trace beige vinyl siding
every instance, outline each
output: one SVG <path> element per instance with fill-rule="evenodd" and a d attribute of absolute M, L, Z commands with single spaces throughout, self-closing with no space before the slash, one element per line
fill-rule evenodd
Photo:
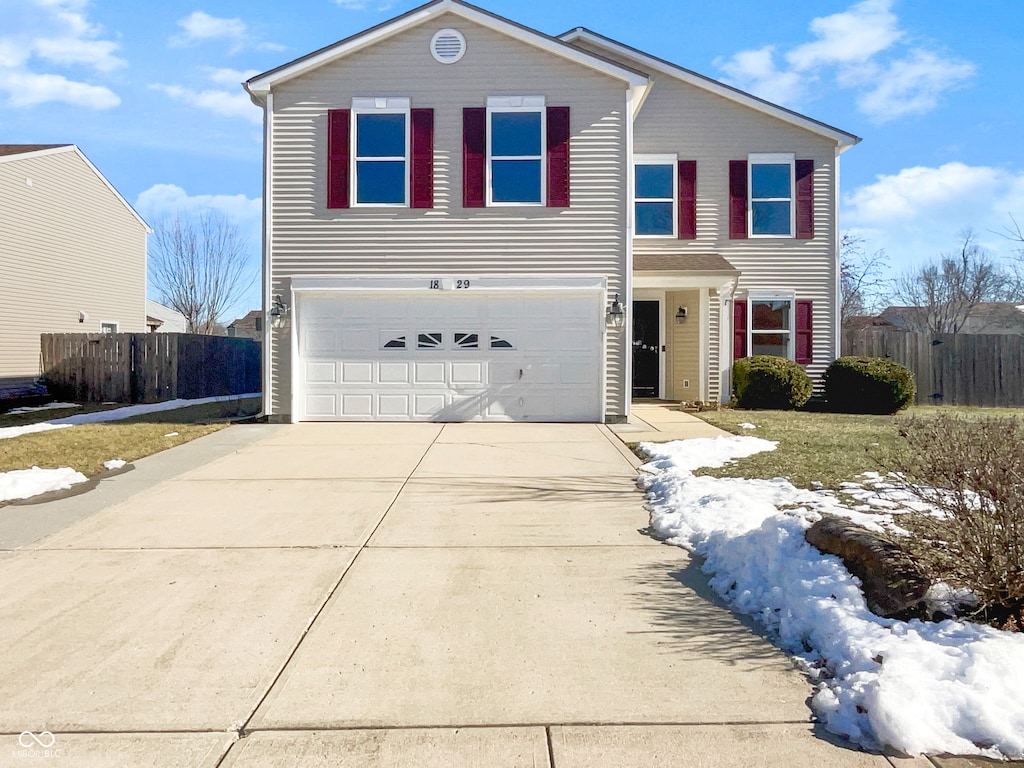
<path fill-rule="evenodd" d="M 636 239 L 635 248 L 637 253 L 719 253 L 741 272 L 737 290 L 792 290 L 798 299 L 814 300 L 814 363 L 808 366 L 808 373 L 817 378 L 834 356 L 834 305 L 836 270 L 834 215 L 836 163 L 835 144 L 831 140 L 661 74 L 634 125 L 634 154 L 677 153 L 680 160 L 697 160 L 697 239 L 688 241 Z M 747 159 L 749 153 L 794 152 L 796 159 L 814 159 L 814 212 L 815 234 L 812 240 L 752 238 L 744 240 L 729 240 L 729 161 Z M 711 337 L 712 349 L 720 342 L 717 334 Z"/>
<path fill-rule="evenodd" d="M 456 17 L 446 14 L 276 87 L 273 92 L 272 152 L 272 292 L 286 294 L 291 276 L 420 275 L 425 277 L 491 275 L 607 275 L 609 294 L 624 294 L 626 249 L 624 172 L 626 167 L 625 83 Z M 488 95 L 544 95 L 548 106 L 571 106 L 571 207 L 563 210 L 540 207 L 462 208 L 462 108 L 485 106 Z M 410 97 L 412 107 L 434 109 L 434 209 L 362 208 L 326 209 L 327 109 L 348 108 L 356 96 Z M 624 414 L 625 345 L 622 332 L 608 333 L 606 406 L 608 414 Z M 275 335 L 272 406 L 276 414 L 290 413 L 288 346 L 283 335 Z M 431 56 L 428 43 L 435 32 L 448 26 L 460 30 L 467 39 L 464 59 L 453 65 L 440 65 Z"/>
<path fill-rule="evenodd" d="M 38 376 L 41 332 L 100 332 L 102 322 L 116 322 L 121 333 L 146 331 L 146 228 L 74 150 L 70 150 L 0 162 L 0 272 L 3 282 L 4 309 L 0 316 L 0 377 Z M 89 315 L 84 324 L 79 322 L 80 311 Z"/>
<path fill-rule="evenodd" d="M 668 292 L 664 308 L 666 333 L 669 338 L 666 391 L 666 397 L 671 400 L 692 401 L 701 399 L 700 364 L 700 290 L 695 290 Z M 676 323 L 675 316 L 679 307 L 687 307 L 689 317 L 682 323 Z M 689 383 L 689 387 L 684 387 L 684 381 Z"/>

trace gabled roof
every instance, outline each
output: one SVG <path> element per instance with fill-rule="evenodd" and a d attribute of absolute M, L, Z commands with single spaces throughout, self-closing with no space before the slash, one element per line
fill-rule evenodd
<path fill-rule="evenodd" d="M 643 70 L 660 72 L 712 93 L 831 139 L 837 143 L 841 152 L 861 142 L 859 137 L 742 91 L 738 89 L 646 53 L 582 27 L 578 27 L 559 36 L 560 40 L 571 44 L 580 41 L 589 43 L 634 62 Z"/>
<path fill-rule="evenodd" d="M 280 83 L 301 75 L 446 13 L 453 14 L 607 75 L 625 81 L 634 92 L 634 102 L 639 103 L 650 84 L 648 77 L 641 72 L 582 50 L 565 42 L 459 0 L 433 0 L 395 18 L 245 81 L 244 86 L 255 103 L 262 105 L 271 89 Z"/>
<path fill-rule="evenodd" d="M 153 231 L 135 210 L 87 158 L 75 144 L 60 144 L 36 145 L 0 145 L 0 164 L 8 162 L 19 161 L 35 157 L 68 152 L 72 152 L 76 154 L 143 227 L 149 234 Z"/>

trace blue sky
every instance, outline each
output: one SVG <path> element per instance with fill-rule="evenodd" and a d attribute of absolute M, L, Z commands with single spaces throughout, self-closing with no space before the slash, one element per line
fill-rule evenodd
<path fill-rule="evenodd" d="M 1011 245 L 994 233 L 1010 223 L 1010 212 L 1024 223 L 1024 100 L 1021 96 L 1020 30 L 1024 29 L 1024 2 L 1001 0 L 784 0 L 763 4 L 740 0 L 632 0 L 627 4 L 605 0 L 479 0 L 483 8 L 552 35 L 581 25 L 703 74 L 726 82 L 863 137 L 863 142 L 842 156 L 841 227 L 864 236 L 868 250 L 885 249 L 896 271 L 955 247 L 958 231 L 972 225 L 996 256 L 1010 256 Z M 258 264 L 261 184 L 261 114 L 241 88 L 240 81 L 407 11 L 420 3 L 364 0 L 199 0 L 146 3 L 127 0 L 0 0 L 0 143 L 76 143 L 129 202 L 150 222 L 177 209 L 217 208 L 232 217 L 250 240 L 254 266 Z M 259 305 L 256 285 L 232 314 Z"/>

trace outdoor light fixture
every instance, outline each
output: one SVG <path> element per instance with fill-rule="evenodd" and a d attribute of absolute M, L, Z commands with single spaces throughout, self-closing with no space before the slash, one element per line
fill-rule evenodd
<path fill-rule="evenodd" d="M 289 308 L 283 301 L 279 294 L 275 294 L 272 301 L 272 305 L 268 313 L 269 314 L 271 327 L 275 329 L 282 329 L 286 328 L 288 324 Z"/>
<path fill-rule="evenodd" d="M 607 313 L 606 320 L 609 327 L 620 328 L 624 326 L 625 322 L 625 313 L 622 305 L 619 300 L 619 294 L 615 294 L 614 299 L 609 308 Z"/>
<path fill-rule="evenodd" d="M 688 312 L 687 307 L 680 306 L 677 311 L 675 315 L 675 320 L 676 324 L 683 324 L 687 318 Z"/>

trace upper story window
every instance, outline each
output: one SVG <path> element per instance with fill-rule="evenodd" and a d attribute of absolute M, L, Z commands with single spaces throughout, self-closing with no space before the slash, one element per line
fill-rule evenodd
<path fill-rule="evenodd" d="M 410 116 L 410 103 L 408 98 L 355 98 L 352 104 L 353 123 L 352 140 L 354 167 L 352 197 L 354 205 L 391 206 L 407 206 L 409 198 Z"/>
<path fill-rule="evenodd" d="M 763 153 L 750 155 L 748 160 L 750 200 L 750 237 L 794 237 L 794 212 L 795 156 L 790 153 Z"/>
<path fill-rule="evenodd" d="M 678 194 L 676 166 L 677 160 L 675 155 L 639 155 L 634 158 L 635 207 L 634 226 L 635 235 L 639 237 L 676 237 L 677 205 Z"/>
<path fill-rule="evenodd" d="M 490 97 L 487 102 L 487 141 L 488 205 L 542 205 L 545 199 L 545 160 L 546 130 L 544 97 Z"/>

